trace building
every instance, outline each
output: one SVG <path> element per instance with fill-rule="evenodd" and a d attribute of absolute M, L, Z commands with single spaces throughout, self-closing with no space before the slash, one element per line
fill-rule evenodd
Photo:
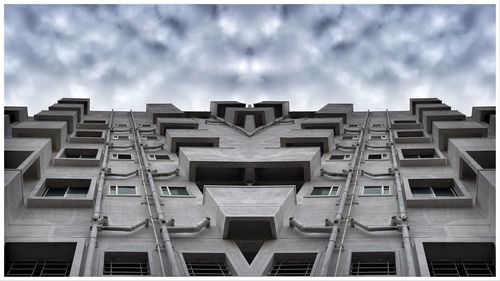
<path fill-rule="evenodd" d="M 210 111 L 196 112 L 182 111 L 171 104 L 147 104 L 144 112 L 90 111 L 90 99 L 65 98 L 33 116 L 28 116 L 26 107 L 5 107 L 5 276 L 89 276 L 118 275 L 181 276 L 342 276 L 365 275 L 428 276 L 495 276 L 495 107 L 473 107 L 471 117 L 452 109 L 437 98 L 410 98 L 409 111 L 354 111 L 353 104 L 328 104 L 317 111 L 291 111 L 287 101 L 267 101 L 251 105 L 230 101 L 211 101 Z"/>

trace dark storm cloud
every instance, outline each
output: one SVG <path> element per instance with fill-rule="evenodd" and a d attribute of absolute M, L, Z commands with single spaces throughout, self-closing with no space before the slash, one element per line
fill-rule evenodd
<path fill-rule="evenodd" d="M 147 102 L 172 102 L 184 110 L 208 110 L 209 100 L 238 100 L 249 103 L 265 100 L 290 100 L 292 110 L 314 110 L 329 102 L 353 102 L 356 110 L 381 109 L 407 110 L 408 97 L 438 96 L 454 108 L 469 114 L 473 104 L 495 104 L 495 5 L 250 5 L 232 5 L 228 6 L 198 5 L 5 5 L 5 104 L 10 105 L 28 105 L 30 115 L 45 109 L 61 97 L 91 97 L 93 110 L 129 110 L 143 110 Z"/>

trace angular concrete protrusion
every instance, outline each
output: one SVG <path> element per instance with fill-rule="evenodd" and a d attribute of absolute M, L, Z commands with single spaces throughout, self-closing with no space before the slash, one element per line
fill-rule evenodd
<path fill-rule="evenodd" d="M 435 121 L 464 121 L 466 118 L 466 116 L 460 112 L 456 110 L 447 111 L 449 110 L 442 111 L 438 111 L 430 110 L 428 111 L 424 111 L 423 113 L 423 117 L 422 122 L 424 126 L 424 129 L 427 133 L 432 134 L 432 123 Z"/>
<path fill-rule="evenodd" d="M 170 129 L 198 129 L 199 125 L 199 124 L 196 120 L 188 118 L 158 118 L 156 124 L 157 132 L 161 135 L 165 135 L 165 130 Z"/>
<path fill-rule="evenodd" d="M 318 117 L 334 118 L 338 117 L 342 118 L 344 124 L 346 124 L 347 120 L 352 116 L 353 110 L 353 104 L 337 104 L 329 103 L 315 113 L 315 116 Z"/>
<path fill-rule="evenodd" d="M 411 114 L 415 115 L 416 113 L 416 105 L 419 104 L 439 104 L 443 102 L 440 99 L 436 98 L 410 98 L 409 102 L 410 104 L 410 108 Z"/>
<path fill-rule="evenodd" d="M 228 122 L 245 129 L 248 132 L 250 132 L 257 128 L 270 123 L 274 122 L 275 118 L 273 108 L 237 108 L 229 107 L 225 109 L 225 114 L 224 119 Z"/>
<path fill-rule="evenodd" d="M 67 122 L 67 130 L 68 134 L 70 134 L 76 129 L 77 119 L 77 112 L 75 111 L 60 111 L 58 110 L 56 111 L 43 110 L 33 116 L 36 121 L 63 121 Z"/>
<path fill-rule="evenodd" d="M 180 147 L 219 147 L 219 137 L 207 130 L 176 129 L 167 129 L 165 136 L 166 142 L 166 146 L 170 148 L 170 152 L 175 153 L 179 152 Z"/>
<path fill-rule="evenodd" d="M 83 104 L 53 104 L 53 105 L 49 107 L 49 111 L 73 111 L 77 112 L 77 121 L 78 123 L 82 121 L 80 120 L 83 120 L 84 106 Z"/>
<path fill-rule="evenodd" d="M 42 138 L 50 138 L 52 142 L 52 149 L 56 151 L 61 148 L 62 144 L 66 142 L 67 134 L 67 122 L 53 121 L 54 122 L 32 121 L 26 121 L 21 123 L 15 124 L 12 128 L 12 136 L 15 137 Z"/>
<path fill-rule="evenodd" d="M 109 120 L 106 118 L 88 118 L 90 119 L 86 119 L 79 123 L 77 127 L 79 129 L 107 129 L 109 126 Z"/>
<path fill-rule="evenodd" d="M 491 115 L 496 115 L 496 107 L 494 106 L 474 106 L 476 107 L 472 107 L 472 118 L 474 121 L 481 122 L 490 123 L 490 119 Z"/>
<path fill-rule="evenodd" d="M 23 121 L 28 118 L 28 114 L 27 107 L 19 106 L 5 106 L 4 109 L 4 113 L 5 115 L 9 115 L 9 118 L 10 124 L 21 121 Z"/>
<path fill-rule="evenodd" d="M 34 179 L 39 179 L 44 173 L 45 169 L 49 164 L 52 159 L 52 155 L 51 140 L 47 138 L 39 138 L 35 139 L 31 138 L 6 138 L 4 141 L 5 149 L 5 169 L 12 169 L 21 170 L 23 177 Z"/>
<path fill-rule="evenodd" d="M 152 114 L 153 121 L 153 125 L 157 123 L 157 119 L 162 117 L 169 118 L 183 118 L 184 116 L 184 112 L 182 111 L 174 105 L 170 103 L 167 103 L 163 104 L 146 104 L 146 112 Z"/>
<path fill-rule="evenodd" d="M 226 110 L 226 108 L 230 107 L 239 108 L 245 108 L 246 104 L 240 102 L 234 101 L 212 101 L 210 104 L 210 109 L 211 115 L 216 116 L 222 118 L 224 118 Z"/>
<path fill-rule="evenodd" d="M 343 122 L 342 118 L 309 118 L 302 121 L 301 126 L 302 129 L 333 129 L 334 133 L 334 135 L 340 135 L 341 132 L 343 128 Z"/>
<path fill-rule="evenodd" d="M 478 138 L 474 139 L 450 139 L 448 143 L 448 162 L 455 171 L 461 180 L 464 176 L 464 172 L 469 174 L 473 173 L 477 175 L 482 170 L 488 170 L 495 169 L 495 156 L 496 146 L 495 139 L 489 138 Z"/>
<path fill-rule="evenodd" d="M 63 98 L 57 101 L 60 104 L 82 104 L 84 107 L 84 115 L 86 115 L 89 113 L 90 109 L 90 98 Z"/>
<path fill-rule="evenodd" d="M 10 118 L 8 114 L 4 114 L 4 137 L 7 137 L 11 136 L 12 131 L 11 126 Z"/>
<path fill-rule="evenodd" d="M 206 185 L 204 189 L 204 194 L 203 203 L 211 218 L 215 218 L 215 224 L 223 235 L 223 239 L 242 240 L 261 240 L 276 239 L 278 234 L 290 216 L 296 205 L 295 192 L 295 187 L 283 185 L 250 187 L 246 186 L 226 186 Z"/>
<path fill-rule="evenodd" d="M 448 148 L 448 140 L 451 138 L 480 138 L 488 136 L 488 126 L 476 122 L 466 121 L 438 121 L 433 123 L 433 127 L 432 131 L 433 140 L 438 146 L 442 150 L 446 151 Z"/>
<path fill-rule="evenodd" d="M 396 118 L 398 119 L 392 119 L 391 124 L 391 128 L 394 129 L 419 129 L 423 128 L 422 124 L 417 122 L 416 120 L 410 119 L 402 119 Z"/>
<path fill-rule="evenodd" d="M 87 130 L 77 129 L 69 138 L 69 142 L 74 143 L 105 143 L 106 137 L 106 131 L 102 130 Z"/>
<path fill-rule="evenodd" d="M 263 102 L 253 104 L 254 108 L 263 108 L 270 107 L 274 108 L 274 114 L 275 118 L 279 118 L 285 116 L 287 116 L 289 112 L 289 102 L 287 101 L 261 101 Z"/>
<path fill-rule="evenodd" d="M 318 129 L 312 129 L 308 130 L 292 130 L 280 138 L 280 143 L 281 147 L 319 147 L 322 154 L 327 153 L 332 151 L 333 144 L 334 140 L 334 134 L 332 130 Z"/>
<path fill-rule="evenodd" d="M 451 107 L 445 104 L 417 104 L 416 107 L 417 120 L 421 123 L 423 122 L 423 113 L 427 111 L 447 111 L 451 110 Z"/>

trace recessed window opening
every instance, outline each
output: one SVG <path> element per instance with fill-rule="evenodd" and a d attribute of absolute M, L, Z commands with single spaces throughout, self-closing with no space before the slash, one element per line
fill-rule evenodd
<path fill-rule="evenodd" d="M 387 136 L 383 135 L 372 135 L 371 134 L 370 139 L 375 140 L 386 140 L 387 138 Z"/>
<path fill-rule="evenodd" d="M 75 134 L 76 137 L 94 137 L 98 138 L 102 137 L 102 132 L 100 131 L 79 131 L 77 130 Z"/>
<path fill-rule="evenodd" d="M 367 159 L 370 160 L 378 160 L 387 159 L 388 155 L 389 154 L 384 153 L 382 154 L 368 154 L 368 155 Z"/>
<path fill-rule="evenodd" d="M 338 186 L 314 186 L 310 194 L 310 196 L 336 196 L 338 192 L 339 188 Z"/>
<path fill-rule="evenodd" d="M 149 160 L 170 160 L 170 157 L 168 155 L 154 154 L 156 155 L 150 154 L 148 156 Z"/>
<path fill-rule="evenodd" d="M 119 123 L 115 123 L 114 126 L 117 127 L 127 127 L 128 125 L 129 124 Z"/>
<path fill-rule="evenodd" d="M 231 276 L 233 275 L 228 265 L 227 259 L 225 254 L 194 253 L 184 253 L 183 256 L 190 276 Z"/>
<path fill-rule="evenodd" d="M 348 124 L 348 127 L 360 127 L 360 124 Z"/>
<path fill-rule="evenodd" d="M 190 195 L 186 187 L 184 186 L 161 186 L 161 191 L 163 196 L 190 196 Z"/>
<path fill-rule="evenodd" d="M 117 160 L 132 160 L 132 155 L 130 154 L 121 154 L 113 153 L 112 155 L 112 159 Z"/>
<path fill-rule="evenodd" d="M 87 195 L 89 187 L 67 186 L 63 187 L 59 186 L 47 186 L 42 195 L 44 197 L 54 197 L 75 198 L 85 198 Z"/>
<path fill-rule="evenodd" d="M 96 124 L 103 124 L 107 122 L 104 120 L 84 120 L 83 123 Z"/>
<path fill-rule="evenodd" d="M 453 186 L 436 186 L 428 185 L 430 186 L 412 187 L 411 186 L 411 191 L 414 197 L 424 198 L 435 197 L 458 197 L 458 195 Z"/>
<path fill-rule="evenodd" d="M 159 138 L 156 136 L 142 136 L 140 137 L 144 140 L 156 140 Z"/>
<path fill-rule="evenodd" d="M 106 252 L 104 258 L 103 276 L 104 275 L 150 275 L 150 272 L 148 256 L 146 252 Z"/>
<path fill-rule="evenodd" d="M 360 137 L 358 136 L 343 136 L 342 139 L 345 140 L 356 140 Z"/>
<path fill-rule="evenodd" d="M 284 254 L 278 253 L 274 255 L 271 267 L 268 276 L 310 276 L 315 262 L 316 254 L 314 253 L 288 253 Z"/>
<path fill-rule="evenodd" d="M 417 149 L 402 149 L 401 151 L 403 155 L 404 158 L 409 159 L 424 159 L 435 158 L 439 158 L 434 148 L 421 148 Z"/>
<path fill-rule="evenodd" d="M 394 252 L 353 252 L 351 257 L 351 261 L 349 274 L 354 275 L 371 276 L 396 275 L 397 273 L 395 254 Z"/>
<path fill-rule="evenodd" d="M 98 153 L 98 149 L 82 149 L 66 148 L 63 153 L 61 158 L 81 159 L 94 159 L 96 158 Z"/>
<path fill-rule="evenodd" d="M 376 128 L 379 127 L 384 127 L 387 125 L 383 123 L 374 123 L 373 122 L 372 127 Z"/>
<path fill-rule="evenodd" d="M 362 191 L 362 195 L 391 195 L 391 191 L 389 186 L 385 185 L 383 186 L 364 186 Z"/>
<path fill-rule="evenodd" d="M 416 120 L 395 120 L 392 122 L 396 124 L 400 123 L 403 124 L 407 124 L 416 123 Z"/>
<path fill-rule="evenodd" d="M 130 138 L 130 136 L 126 135 L 114 135 L 112 138 L 115 140 L 129 140 Z"/>
<path fill-rule="evenodd" d="M 137 187 L 135 186 L 118 186 L 112 185 L 114 186 L 109 186 L 108 195 L 125 196 L 138 195 Z"/>
<path fill-rule="evenodd" d="M 336 155 L 331 155 L 329 159 L 330 160 L 349 160 L 351 159 L 351 155 L 349 154 L 340 154 Z"/>
<path fill-rule="evenodd" d="M 402 138 L 419 137 L 424 137 L 424 135 L 423 131 L 397 131 L 397 133 L 398 137 Z"/>

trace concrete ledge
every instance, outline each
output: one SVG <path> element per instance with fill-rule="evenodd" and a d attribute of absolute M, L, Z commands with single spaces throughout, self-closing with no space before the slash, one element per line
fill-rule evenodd
<path fill-rule="evenodd" d="M 170 129 L 198 129 L 199 125 L 197 121 L 193 119 L 187 118 L 158 118 L 156 123 L 156 127 L 157 131 L 160 135 L 165 135 L 165 130 Z"/>
<path fill-rule="evenodd" d="M 54 158 L 54 165 L 57 166 L 100 166 L 102 159 L 102 148 L 82 148 L 68 147 L 61 150 Z M 95 150 L 96 154 L 96 158 L 69 158 L 65 156 L 69 150 L 82 150 L 84 151 Z"/>
<path fill-rule="evenodd" d="M 4 109 L 4 115 L 8 115 L 11 124 L 17 122 L 23 121 L 27 119 L 28 118 L 28 114 L 27 107 L 23 106 L 5 106 Z"/>
<path fill-rule="evenodd" d="M 33 116 L 36 121 L 63 121 L 67 122 L 67 133 L 70 134 L 76 129 L 77 119 L 77 112 L 73 111 L 53 111 L 43 110 Z"/>
<path fill-rule="evenodd" d="M 178 129 L 167 129 L 165 137 L 166 141 L 166 146 L 170 148 L 170 152 L 175 153 L 179 153 L 180 147 L 219 147 L 219 137 L 207 130 Z"/>
<path fill-rule="evenodd" d="M 353 104 L 337 104 L 329 103 L 315 113 L 315 117 L 334 118 L 342 118 L 344 124 L 346 124 L 348 119 L 350 119 L 352 115 L 353 111 Z"/>
<path fill-rule="evenodd" d="M 77 113 L 77 121 L 78 123 L 82 121 L 80 120 L 83 120 L 84 109 L 84 105 L 82 104 L 53 104 L 53 105 L 49 107 L 49 111 L 76 111 Z"/>
<path fill-rule="evenodd" d="M 105 143 L 106 137 L 106 131 L 102 130 L 83 130 L 77 129 L 69 138 L 69 142 L 74 143 Z"/>
<path fill-rule="evenodd" d="M 90 109 L 90 99 L 88 98 L 63 98 L 57 101 L 60 104 L 81 104 L 85 107 L 84 108 L 83 114 L 86 115 L 89 113 Z"/>
<path fill-rule="evenodd" d="M 224 118 L 226 110 L 227 107 L 240 108 L 245 108 L 247 104 L 235 101 L 211 101 L 210 105 L 210 109 L 211 115 L 216 116 L 222 118 Z"/>
<path fill-rule="evenodd" d="M 287 116 L 289 112 L 289 102 L 287 101 L 263 101 L 261 102 L 253 104 L 254 108 L 273 108 L 274 110 L 274 114 L 275 118 L 279 118 L 283 116 Z"/>
<path fill-rule="evenodd" d="M 416 105 L 421 104 L 439 104 L 443 102 L 440 99 L 436 98 L 410 98 L 409 100 L 410 106 L 409 106 L 411 113 L 411 114 L 415 115 L 416 113 Z"/>
<path fill-rule="evenodd" d="M 463 121 L 467 118 L 466 117 L 465 115 L 456 110 L 452 110 L 438 111 L 430 110 L 432 111 L 424 111 L 423 114 L 423 119 L 424 129 L 427 133 L 432 134 L 432 123 L 435 121 Z"/>
<path fill-rule="evenodd" d="M 396 130 L 394 136 L 394 142 L 397 143 L 430 143 L 432 140 L 430 136 L 422 130 Z"/>
<path fill-rule="evenodd" d="M 26 121 L 14 125 L 12 128 L 12 136 L 15 137 L 40 138 L 50 138 L 52 143 L 52 149 L 56 151 L 61 148 L 62 144 L 66 142 L 67 134 L 67 122 L 55 121 Z"/>
<path fill-rule="evenodd" d="M 447 111 L 451 110 L 451 107 L 445 104 L 417 104 L 416 107 L 417 120 L 421 123 L 423 123 L 423 113 L 426 111 Z"/>
<path fill-rule="evenodd" d="M 301 123 L 301 128 L 304 129 L 333 129 L 334 131 L 334 135 L 340 135 L 343 129 L 343 122 L 342 118 L 310 118 L 303 120 Z"/>
<path fill-rule="evenodd" d="M 153 120 L 153 124 L 156 124 L 158 118 L 164 117 L 169 118 L 180 118 L 184 117 L 184 113 L 178 108 L 174 105 L 170 103 L 167 103 L 163 104 L 146 104 L 146 112 L 152 114 Z"/>
<path fill-rule="evenodd" d="M 448 140 L 452 138 L 479 138 L 486 137 L 488 133 L 488 126 L 476 122 L 466 121 L 437 121 L 433 123 L 433 130 L 432 137 L 433 135 L 433 140 L 438 146 L 441 150 L 446 151 L 448 148 Z"/>
<path fill-rule="evenodd" d="M 78 129 L 107 129 L 109 126 L 109 120 L 105 119 L 100 119 L 96 118 L 94 119 L 86 119 L 82 121 L 82 122 L 78 124 Z"/>
<path fill-rule="evenodd" d="M 312 129 L 308 130 L 292 130 L 280 138 L 281 147 L 320 147 L 321 154 L 327 153 L 331 151 L 333 146 L 334 134 L 332 130 L 318 129 Z"/>

